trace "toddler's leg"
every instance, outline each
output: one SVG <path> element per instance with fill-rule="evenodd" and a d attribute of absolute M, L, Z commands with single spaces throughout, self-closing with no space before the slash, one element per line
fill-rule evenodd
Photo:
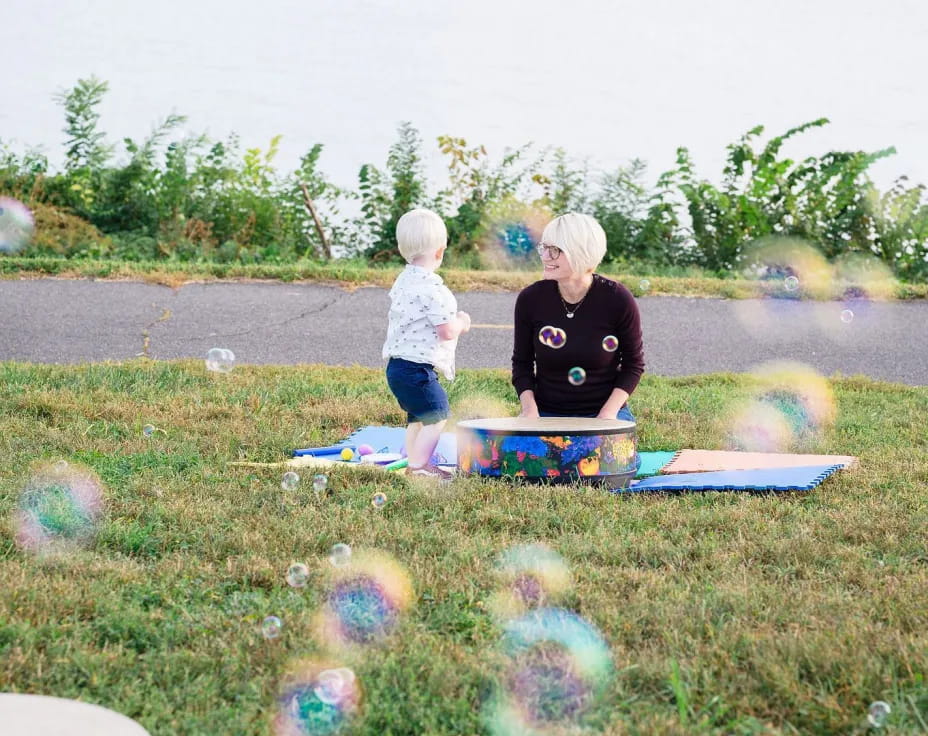
<path fill-rule="evenodd" d="M 420 422 L 410 422 L 407 427 L 404 440 L 404 447 L 407 458 L 412 456 L 417 437 L 424 425 Z"/>
<path fill-rule="evenodd" d="M 433 424 L 419 424 L 420 428 L 412 444 L 407 443 L 407 454 L 410 467 L 418 468 L 428 464 L 440 438 L 441 433 L 446 423 L 445 419 Z"/>

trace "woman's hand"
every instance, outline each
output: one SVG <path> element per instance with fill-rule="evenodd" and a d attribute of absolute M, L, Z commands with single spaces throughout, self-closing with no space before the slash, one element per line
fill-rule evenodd
<path fill-rule="evenodd" d="M 616 419 L 618 413 L 625 404 L 629 396 L 628 393 L 621 389 L 615 388 L 597 415 L 597 418 L 604 419 Z"/>
<path fill-rule="evenodd" d="M 524 390 L 520 396 L 521 410 L 519 416 L 521 418 L 539 418 L 540 416 L 536 402 L 534 398 L 534 392 L 531 390 Z"/>

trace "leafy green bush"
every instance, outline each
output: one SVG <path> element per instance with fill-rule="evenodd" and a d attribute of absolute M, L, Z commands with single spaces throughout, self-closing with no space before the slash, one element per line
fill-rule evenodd
<path fill-rule="evenodd" d="M 607 233 L 607 262 L 639 268 L 701 268 L 724 274 L 740 268 L 745 247 L 756 239 L 780 235 L 807 241 L 832 261 L 853 254 L 875 254 L 899 276 L 911 280 L 928 279 L 928 203 L 923 185 L 909 186 L 904 177 L 886 192 L 880 192 L 866 175 L 872 163 L 895 152 L 891 147 L 874 153 L 834 151 L 796 161 L 780 154 L 784 144 L 796 135 L 828 124 L 824 118 L 805 123 L 757 145 L 764 126 L 756 126 L 730 146 L 719 185 L 698 176 L 688 149 L 679 147 L 675 166 L 648 187 L 644 162 L 637 160 L 607 173 L 591 171 L 587 161 L 574 162 L 563 149 L 536 150 L 529 143 L 492 159 L 485 147 L 454 136 L 440 136 L 436 142 L 448 162 L 448 180 L 434 188 L 425 177 L 421 136 L 410 122 L 401 123 L 383 168 L 369 163 L 361 168 L 356 192 L 333 185 L 318 168 L 323 145 L 313 144 L 294 171 L 281 174 L 274 167 L 281 137 L 272 138 L 266 149 L 242 147 L 234 133 L 222 142 L 182 133 L 185 117 L 170 114 L 143 139 L 124 138 L 120 162 L 99 126 L 99 106 L 109 86 L 92 76 L 57 96 L 65 114 L 65 162 L 62 171 L 51 172 L 46 155 L 32 149 L 18 155 L 0 140 L 0 192 L 23 200 L 37 213 L 37 234 L 26 254 L 259 264 L 291 263 L 303 259 L 361 255 L 375 263 L 398 261 L 394 227 L 401 214 L 416 206 L 430 207 L 442 216 L 449 230 L 448 264 L 469 267 L 534 264 L 531 246 L 550 217 L 574 210 L 595 216 Z M 326 239 L 324 244 L 307 209 L 306 196 L 315 203 Z"/>
<path fill-rule="evenodd" d="M 712 269 L 727 270 L 737 266 L 745 244 L 762 237 L 777 234 L 803 239 L 818 246 L 830 259 L 845 252 L 874 250 L 875 237 L 868 212 L 866 192 L 872 187 L 864 174 L 872 162 L 896 152 L 891 148 L 870 154 L 860 152 L 831 152 L 819 157 L 809 157 L 799 162 L 779 157 L 781 147 L 790 138 L 810 128 L 823 126 L 829 122 L 822 118 L 791 129 L 781 136 L 773 137 L 759 152 L 752 147 L 752 141 L 764 131 L 763 125 L 753 128 L 734 144 L 730 145 L 720 187 L 697 177 L 687 148 L 678 148 L 676 168 L 662 175 L 660 185 L 681 195 L 691 224 L 685 228 L 692 236 L 689 256 L 696 264 Z"/>

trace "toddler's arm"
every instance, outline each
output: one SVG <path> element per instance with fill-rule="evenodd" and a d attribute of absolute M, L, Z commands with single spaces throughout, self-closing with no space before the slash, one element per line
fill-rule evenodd
<path fill-rule="evenodd" d="M 457 337 L 461 334 L 469 331 L 471 326 L 471 319 L 469 314 L 463 311 L 458 311 L 456 315 L 448 322 L 436 326 L 436 331 L 440 340 L 445 341 L 451 340 Z"/>

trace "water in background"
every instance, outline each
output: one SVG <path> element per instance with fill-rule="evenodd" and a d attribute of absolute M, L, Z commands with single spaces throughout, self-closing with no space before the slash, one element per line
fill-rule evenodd
<path fill-rule="evenodd" d="M 163 0 L 159 4 L 106 0 L 62 3 L 57 0 L 5 0 L 3 16 L 5 57 L 14 61 L 0 77 L 0 139 L 41 145 L 60 163 L 63 115 L 51 96 L 91 73 L 111 83 L 100 123 L 112 142 L 145 136 L 154 123 L 173 110 L 189 116 L 189 130 L 221 138 L 236 130 L 245 146 L 266 147 L 272 135 L 284 134 L 278 166 L 290 168 L 314 141 L 325 143 L 321 168 L 340 185 L 354 186 L 361 163 L 383 164 L 398 121 L 411 120 L 423 133 L 430 177 L 443 181 L 444 167 L 434 137 L 450 133 L 487 146 L 492 155 L 526 142 L 565 147 L 575 158 L 589 158 L 593 168 L 608 169 L 639 156 L 649 163 L 651 180 L 673 163 L 676 146 L 689 145 L 702 175 L 719 179 L 726 145 L 760 122 L 770 134 L 824 115 L 833 125 L 806 133 L 786 150 L 793 158 L 841 148 L 876 150 L 895 144 L 900 154 L 875 166 L 872 173 L 882 187 L 901 173 L 928 184 L 928 105 L 919 73 L 928 67 L 928 4 L 899 0 L 881 5 L 831 0 L 746 3 L 741 0 L 715 0 L 710 10 L 685 0 L 642 3 L 578 0 L 568 3 L 492 0 L 395 2 L 391 0 L 267 0 L 257 3 L 204 0 Z"/>

